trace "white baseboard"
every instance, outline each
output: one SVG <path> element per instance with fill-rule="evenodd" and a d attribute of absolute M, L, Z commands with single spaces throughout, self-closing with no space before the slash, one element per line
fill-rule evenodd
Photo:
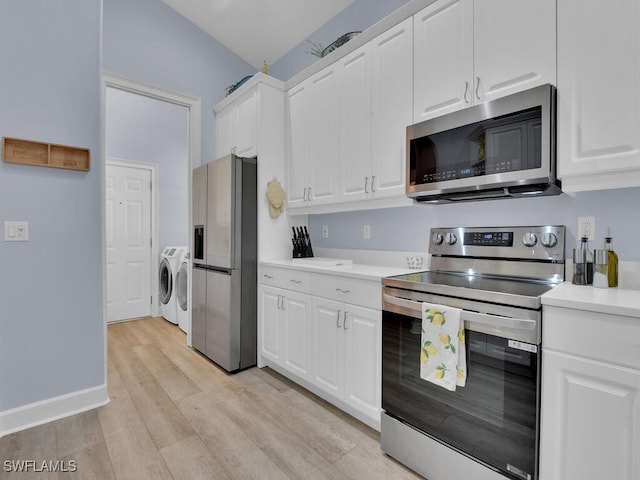
<path fill-rule="evenodd" d="M 0 412 L 0 438 L 8 434 L 23 430 L 105 405 L 109 402 L 107 384 L 48 399 Z"/>

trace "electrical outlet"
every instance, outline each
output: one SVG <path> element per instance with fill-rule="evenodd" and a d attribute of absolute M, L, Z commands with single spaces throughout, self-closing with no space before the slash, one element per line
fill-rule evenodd
<path fill-rule="evenodd" d="M 329 236 L 329 232 L 328 225 L 323 225 L 322 228 L 322 238 L 327 239 Z"/>
<path fill-rule="evenodd" d="M 595 240 L 595 217 L 591 216 L 586 217 L 578 217 L 578 240 L 584 237 L 588 237 L 588 239 L 592 241 Z"/>
<path fill-rule="evenodd" d="M 366 223 L 363 227 L 363 239 L 370 239 L 371 237 L 371 226 L 367 224 Z"/>
<path fill-rule="evenodd" d="M 5 221 L 4 224 L 5 235 L 4 238 L 5 241 L 29 241 L 28 228 L 28 222 L 24 221 Z"/>

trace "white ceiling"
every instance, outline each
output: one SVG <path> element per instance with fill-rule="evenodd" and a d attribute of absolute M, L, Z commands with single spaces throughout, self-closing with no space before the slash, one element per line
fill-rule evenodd
<path fill-rule="evenodd" d="M 307 39 L 310 35 L 354 1 L 355 0 L 162 0 L 167 4 L 257 69 L 261 68 L 264 61 L 272 65 L 293 48 Z"/>

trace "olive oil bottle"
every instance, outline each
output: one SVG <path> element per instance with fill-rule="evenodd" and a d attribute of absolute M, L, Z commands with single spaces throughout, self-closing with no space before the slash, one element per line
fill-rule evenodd
<path fill-rule="evenodd" d="M 605 250 L 607 251 L 608 273 L 608 287 L 618 287 L 618 256 L 612 248 L 612 237 L 608 235 L 605 239 Z"/>

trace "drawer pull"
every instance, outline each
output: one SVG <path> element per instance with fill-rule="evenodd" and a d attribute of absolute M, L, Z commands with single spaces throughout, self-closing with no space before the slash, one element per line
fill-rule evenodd
<path fill-rule="evenodd" d="M 343 323 L 344 325 L 344 329 L 347 330 L 349 328 L 347 322 L 347 317 L 348 311 L 344 311 L 344 319 Z"/>
<path fill-rule="evenodd" d="M 341 310 L 338 310 L 337 313 L 336 320 L 337 328 L 342 328 L 342 326 L 340 322 L 340 318 Z"/>
<path fill-rule="evenodd" d="M 339 288 L 334 289 L 338 292 L 343 293 L 341 294 L 346 294 L 350 293 L 350 290 L 343 290 Z"/>
<path fill-rule="evenodd" d="M 268 279 L 271 279 L 275 277 L 273 275 L 265 274 L 263 276 Z"/>
<path fill-rule="evenodd" d="M 290 282 L 297 284 L 301 284 L 302 282 L 303 281 L 297 280 L 295 280 L 291 279 Z"/>

